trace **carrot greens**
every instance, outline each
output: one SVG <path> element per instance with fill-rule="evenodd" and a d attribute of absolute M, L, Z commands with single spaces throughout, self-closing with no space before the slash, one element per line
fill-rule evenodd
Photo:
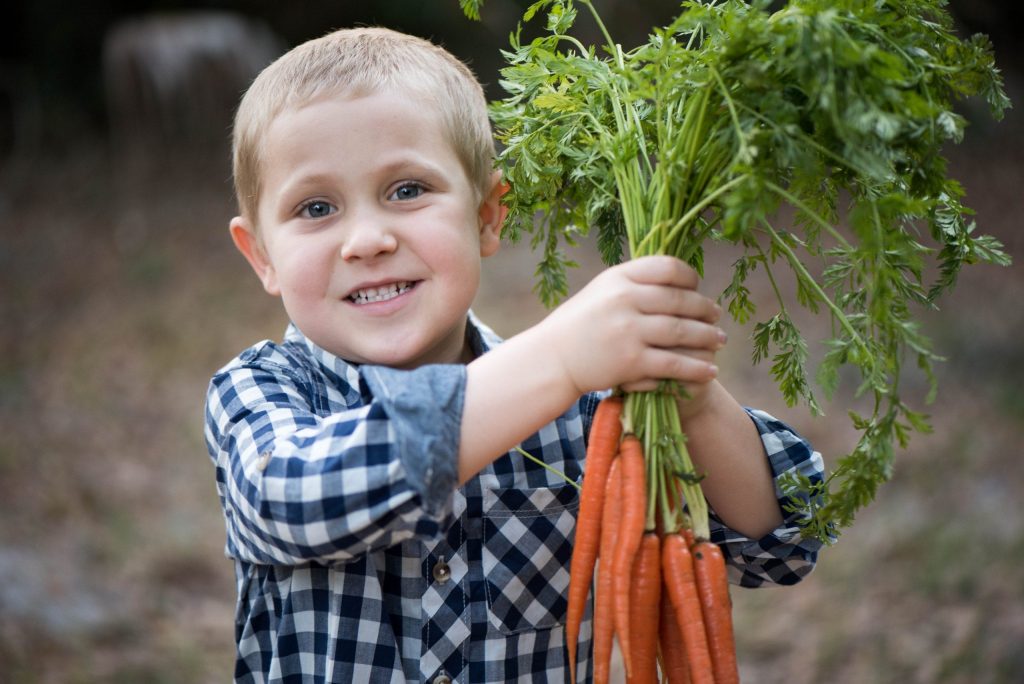
<path fill-rule="evenodd" d="M 753 322 L 759 313 L 746 283 L 750 273 L 762 270 L 776 295 L 777 307 L 753 326 L 753 361 L 765 360 L 786 401 L 821 412 L 817 391 L 827 400 L 837 390 L 843 367 L 855 368 L 859 393 L 873 410 L 850 416 L 861 437 L 820 486 L 796 474 L 783 483 L 808 533 L 831 542 L 890 476 L 895 446 L 905 446 L 911 433 L 929 430 L 927 417 L 900 398 L 905 365 L 921 369 L 934 385 L 932 365 L 938 358 L 915 316 L 954 286 L 962 266 L 978 262 L 1010 263 L 997 239 L 977 233 L 960 185 L 948 175 L 942 146 L 961 141 L 967 121 L 953 106 L 964 97 L 982 97 L 996 119 L 1009 104 L 985 37 L 959 38 L 941 0 L 792 0 L 773 12 L 770 1 L 683 2 L 678 16 L 667 26 L 654 28 L 645 43 L 628 49 L 616 42 L 590 0 L 542 0 L 527 7 L 523 21 L 547 17 L 541 36 L 528 41 L 513 32 L 500 82 L 508 96 L 492 104 L 492 117 L 502 148 L 498 162 L 510 186 L 508 228 L 514 240 L 527 233 L 542 255 L 536 272 L 538 295 L 551 306 L 567 293 L 566 270 L 572 263 L 566 251 L 592 230 L 606 263 L 652 254 L 673 254 L 702 270 L 704 250 L 718 241 L 743 248 L 721 300 L 739 323 Z M 662 391 L 627 397 L 625 423 L 641 438 L 648 463 L 648 525 L 660 510 L 672 517 L 681 485 L 698 538 L 708 537 L 707 514 L 679 425 L 675 388 L 666 383 Z M 832 326 L 812 379 L 807 343 L 796 322 L 793 306 L 827 317 Z M 585 45 L 572 31 L 584 19 L 601 31 L 603 45 Z M 482 0 L 459 0 L 468 15 L 479 14 Z M 783 280 L 795 284 L 795 302 L 784 294 Z"/>

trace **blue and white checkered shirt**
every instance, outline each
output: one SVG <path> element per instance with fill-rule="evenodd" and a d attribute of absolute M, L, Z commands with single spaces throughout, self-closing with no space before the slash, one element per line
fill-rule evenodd
<path fill-rule="evenodd" d="M 265 341 L 244 352 L 213 376 L 208 395 L 206 433 L 227 530 L 226 554 L 235 560 L 238 594 L 236 618 L 236 682 L 502 682 L 568 681 L 563 629 L 569 566 L 578 498 L 577 489 L 512 450 L 461 487 L 456 486 L 456 456 L 466 368 L 438 365 L 407 371 L 348 363 L 313 344 L 292 326 L 281 344 Z M 782 527 L 754 541 L 713 522 L 713 539 L 723 546 L 735 584 L 795 583 L 812 569 L 820 543 L 801 537 L 793 519 L 788 517 Z M 578 482 L 582 477 L 586 438 L 599 395 L 585 395 L 562 416 L 521 444 L 522 448 Z M 823 468 L 820 455 L 785 425 L 759 411 L 748 411 L 760 433 L 775 477 L 794 469 L 820 480 Z M 478 354 L 499 343 L 499 339 L 471 316 L 470 341 Z M 580 670 L 589 682 L 591 625 L 588 612 L 581 631 Z"/>

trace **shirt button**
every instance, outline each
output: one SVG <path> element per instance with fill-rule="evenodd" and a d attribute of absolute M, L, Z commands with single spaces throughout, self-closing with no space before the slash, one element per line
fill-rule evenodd
<path fill-rule="evenodd" d="M 451 571 L 449 566 L 442 557 L 434 566 L 432 570 L 432 574 L 435 581 L 442 584 L 447 582 L 451 577 Z M 446 677 L 446 675 L 439 675 L 439 677 Z M 439 682 L 435 678 L 434 683 Z M 450 679 L 446 680 L 450 682 Z"/>
<path fill-rule="evenodd" d="M 262 471 L 266 469 L 271 459 L 272 453 L 268 450 L 263 452 L 259 455 L 259 459 L 256 465 L 258 470 Z"/>
<path fill-rule="evenodd" d="M 431 684 L 452 684 L 452 679 L 444 673 L 441 673 L 432 680 Z"/>

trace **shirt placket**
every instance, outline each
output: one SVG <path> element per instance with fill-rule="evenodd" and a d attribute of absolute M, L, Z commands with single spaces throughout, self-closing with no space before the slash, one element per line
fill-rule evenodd
<path fill-rule="evenodd" d="M 425 544 L 426 553 L 420 569 L 428 585 L 422 598 L 423 636 L 423 649 L 420 661 L 420 680 L 428 684 L 461 681 L 459 677 L 464 671 L 469 639 L 471 635 L 470 625 L 469 592 L 470 585 L 469 568 L 465 553 L 465 533 L 463 528 L 464 498 L 460 493 L 456 493 L 452 512 L 457 514 L 456 521 L 443 538 L 434 543 Z"/>

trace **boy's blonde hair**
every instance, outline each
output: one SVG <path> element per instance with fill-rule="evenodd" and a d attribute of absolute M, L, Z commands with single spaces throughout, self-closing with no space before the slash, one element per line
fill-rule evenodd
<path fill-rule="evenodd" d="M 357 28 L 339 30 L 297 46 L 279 58 L 259 74 L 245 94 L 236 113 L 233 134 L 233 174 L 240 213 L 255 226 L 261 189 L 262 145 L 271 122 L 285 110 L 299 108 L 323 96 L 358 97 L 386 91 L 404 93 L 433 102 L 441 116 L 445 132 L 480 198 L 488 192 L 495 151 L 484 92 L 470 69 L 446 50 L 424 39 L 382 28 Z"/>

